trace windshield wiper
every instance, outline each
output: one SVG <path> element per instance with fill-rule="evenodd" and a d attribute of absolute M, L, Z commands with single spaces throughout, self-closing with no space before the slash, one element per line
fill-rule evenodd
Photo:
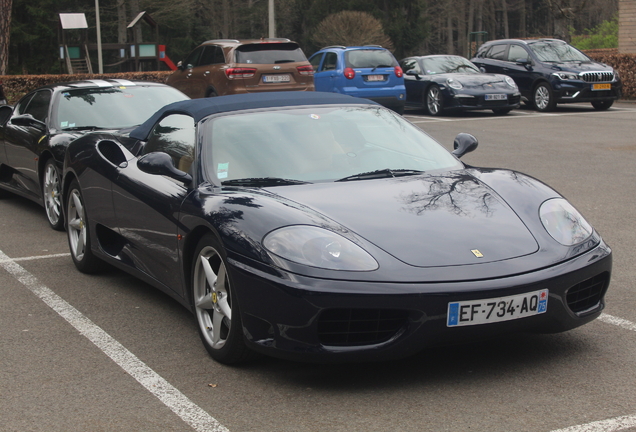
<path fill-rule="evenodd" d="M 61 129 L 64 131 L 75 131 L 90 130 L 94 131 L 95 130 L 102 130 L 107 129 L 107 128 L 96 126 L 78 126 L 74 127 L 66 127 Z"/>
<path fill-rule="evenodd" d="M 372 69 L 371 73 L 372 72 L 374 71 L 378 68 L 390 67 L 390 65 L 387 65 L 381 64 L 376 66 Z"/>
<path fill-rule="evenodd" d="M 251 186 L 262 187 L 273 186 L 290 185 L 309 184 L 309 182 L 291 179 L 278 178 L 274 177 L 262 177 L 260 178 L 246 178 L 229 180 L 221 182 L 222 185 L 241 186 Z"/>
<path fill-rule="evenodd" d="M 403 169 L 387 169 L 382 169 L 353 175 L 342 178 L 335 181 L 340 182 L 356 180 L 362 180 L 382 178 L 397 177 L 420 174 L 424 172 L 419 170 Z"/>

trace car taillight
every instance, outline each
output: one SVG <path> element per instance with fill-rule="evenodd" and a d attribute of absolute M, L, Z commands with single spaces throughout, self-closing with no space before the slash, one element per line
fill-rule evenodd
<path fill-rule="evenodd" d="M 314 70 L 312 66 L 308 65 L 309 66 L 298 66 L 297 69 L 300 75 L 306 76 L 310 76 L 314 75 Z"/>
<path fill-rule="evenodd" d="M 250 78 L 254 76 L 256 72 L 256 68 L 229 68 L 225 70 L 225 72 L 228 78 L 232 79 L 239 78 Z"/>
<path fill-rule="evenodd" d="M 344 76 L 348 79 L 353 79 L 355 76 L 355 71 L 351 68 L 346 68 L 344 71 Z"/>
<path fill-rule="evenodd" d="M 403 71 L 401 67 L 399 66 L 395 66 L 394 71 L 395 71 L 395 75 L 399 78 L 403 77 Z"/>

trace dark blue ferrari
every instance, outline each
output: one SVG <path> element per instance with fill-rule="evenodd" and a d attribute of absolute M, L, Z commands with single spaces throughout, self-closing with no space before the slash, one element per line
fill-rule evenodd
<path fill-rule="evenodd" d="M 81 137 L 68 146 L 64 163 L 63 200 L 71 256 L 79 271 L 94 272 L 105 262 L 130 273 L 168 293 L 194 313 L 203 343 L 213 358 L 224 363 L 242 362 L 255 352 L 292 359 L 324 362 L 390 359 L 407 356 L 433 344 L 452 343 L 509 332 L 561 332 L 590 322 L 602 312 L 612 264 L 610 248 L 570 203 L 550 187 L 527 175 L 503 169 L 482 169 L 464 165 L 458 158 L 478 146 L 474 136 L 458 134 L 453 155 L 403 117 L 370 101 L 336 94 L 291 92 L 228 96 L 179 102 L 166 106 L 129 134 L 96 132 Z"/>

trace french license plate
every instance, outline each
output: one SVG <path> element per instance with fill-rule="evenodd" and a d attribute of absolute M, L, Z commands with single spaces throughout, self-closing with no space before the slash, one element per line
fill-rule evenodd
<path fill-rule="evenodd" d="M 286 82 L 290 82 L 291 78 L 289 74 L 280 74 L 276 75 L 263 75 L 263 82 L 270 83 Z"/>
<path fill-rule="evenodd" d="M 605 83 L 607 84 L 592 84 L 592 89 L 593 91 L 602 90 L 611 90 L 611 84 L 609 83 Z"/>
<path fill-rule="evenodd" d="M 507 95 L 505 94 L 486 94 L 485 96 L 485 100 L 503 100 L 507 99 Z"/>
<path fill-rule="evenodd" d="M 517 319 L 540 314 L 547 312 L 548 288 L 524 294 L 488 299 L 453 302 L 448 304 L 447 327 L 453 327 L 475 325 L 499 322 Z"/>
<path fill-rule="evenodd" d="M 380 81 L 385 81 L 385 79 L 384 75 L 368 75 L 367 77 L 367 81 L 371 81 L 375 82 Z"/>

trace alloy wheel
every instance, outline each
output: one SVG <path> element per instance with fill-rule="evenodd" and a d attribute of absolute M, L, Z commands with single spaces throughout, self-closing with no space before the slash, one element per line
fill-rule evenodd
<path fill-rule="evenodd" d="M 193 289 L 195 312 L 202 336 L 207 344 L 214 350 L 222 349 L 226 343 L 231 328 L 232 312 L 230 293 L 230 286 L 225 264 L 219 253 L 212 246 L 206 246 L 199 252 L 195 266 L 193 282 Z"/>
<path fill-rule="evenodd" d="M 45 209 L 49 223 L 55 229 L 59 229 L 61 226 L 61 206 L 60 179 L 57 170 L 52 162 L 48 162 L 45 168 L 42 187 Z"/>
<path fill-rule="evenodd" d="M 80 193 L 77 189 L 73 189 L 70 196 L 67 210 L 68 224 L 67 230 L 71 252 L 76 261 L 81 262 L 83 259 L 86 251 L 87 239 L 87 234 L 84 207 Z"/>
<path fill-rule="evenodd" d="M 434 86 L 429 89 L 427 96 L 427 104 L 428 112 L 432 115 L 436 115 L 440 112 L 441 108 L 441 97 L 440 88 Z"/>

